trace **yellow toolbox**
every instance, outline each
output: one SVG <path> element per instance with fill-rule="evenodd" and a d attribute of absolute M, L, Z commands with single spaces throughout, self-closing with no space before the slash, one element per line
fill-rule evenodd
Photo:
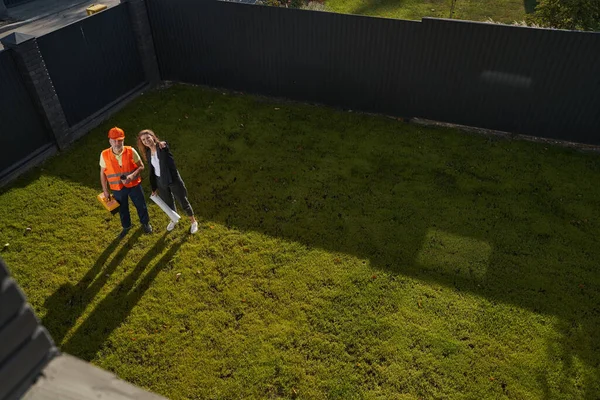
<path fill-rule="evenodd" d="M 88 16 L 101 11 L 107 9 L 107 6 L 102 4 L 94 4 L 86 8 L 86 11 Z"/>
<path fill-rule="evenodd" d="M 114 213 L 118 212 L 118 208 L 120 204 L 118 202 L 114 197 L 114 196 L 109 195 L 109 197 L 107 200 L 104 196 L 104 192 L 97 195 L 97 197 L 98 201 L 103 205 L 106 210 L 114 214 Z"/>

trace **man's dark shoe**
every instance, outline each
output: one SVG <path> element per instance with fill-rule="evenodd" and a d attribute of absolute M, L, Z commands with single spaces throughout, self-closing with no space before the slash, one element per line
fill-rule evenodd
<path fill-rule="evenodd" d="M 152 233 L 153 231 L 153 229 L 149 222 L 148 224 L 143 225 L 144 232 L 148 234 Z"/>
<path fill-rule="evenodd" d="M 131 228 L 131 226 L 127 228 L 125 228 L 121 231 L 119 235 L 119 239 L 121 239 L 125 237 Z"/>

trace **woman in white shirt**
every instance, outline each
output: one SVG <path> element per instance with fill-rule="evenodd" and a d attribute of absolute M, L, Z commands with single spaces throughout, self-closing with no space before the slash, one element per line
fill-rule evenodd
<path fill-rule="evenodd" d="M 153 195 L 157 192 L 160 197 L 172 210 L 176 211 L 174 200 L 175 198 L 190 218 L 191 224 L 190 232 L 193 234 L 198 231 L 198 224 L 194 216 L 193 210 L 187 197 L 187 190 L 183 181 L 176 167 L 174 159 L 167 143 L 161 141 L 152 130 L 146 129 L 139 132 L 137 140 L 138 148 L 143 158 L 150 166 L 150 179 Z M 172 231 L 176 223 L 171 221 L 167 227 L 167 231 Z"/>

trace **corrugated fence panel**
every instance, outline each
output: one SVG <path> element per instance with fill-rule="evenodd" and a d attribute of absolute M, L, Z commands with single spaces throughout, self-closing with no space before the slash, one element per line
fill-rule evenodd
<path fill-rule="evenodd" d="M 600 33 L 557 31 L 451 20 L 425 19 L 421 22 L 396 20 L 250 5 L 207 0 L 147 0 L 157 54 L 163 79 L 218 86 L 401 116 L 418 117 L 484 128 L 600 145 Z"/>
<path fill-rule="evenodd" d="M 408 111 L 414 101 L 412 94 L 418 85 L 411 73 L 415 65 L 409 62 L 418 48 L 419 22 L 379 19 L 320 12 L 248 5 L 228 2 L 183 0 L 175 2 L 157 1 L 148 1 L 149 11 L 162 79 L 218 86 L 360 109 L 391 112 Z M 415 40 L 397 40 L 410 37 Z"/>
<path fill-rule="evenodd" d="M 429 86 L 419 114 L 431 119 L 511 132 L 579 142 L 600 144 L 600 34 L 526 28 L 460 21 L 433 20 L 425 19 L 422 23 L 428 39 L 425 47 L 426 61 L 423 65 Z"/>
<path fill-rule="evenodd" d="M 39 46 L 69 124 L 73 126 L 133 89 L 145 80 L 131 25 L 126 4 L 121 4 L 38 38 Z"/>
<path fill-rule="evenodd" d="M 0 349 L 0 399 L 20 399 L 28 388 L 35 382 L 43 366 L 58 353 L 46 329 L 42 327 L 15 281 L 9 277 L 9 272 L 4 262 L 0 257 L 0 337 L 2 345 Z"/>
<path fill-rule="evenodd" d="M 0 160 L 0 176 L 12 166 L 23 160 L 40 148 L 51 143 L 52 139 L 24 84 L 11 55 L 11 50 L 0 51 L 0 137 L 5 153 Z"/>

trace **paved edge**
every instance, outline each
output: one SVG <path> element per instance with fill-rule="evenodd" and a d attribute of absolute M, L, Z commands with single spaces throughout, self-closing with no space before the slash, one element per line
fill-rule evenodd
<path fill-rule="evenodd" d="M 68 7 L 59 9 L 59 10 L 51 12 L 36 16 L 32 18 L 26 20 L 20 21 L 0 27 L 0 33 L 7 32 L 5 31 L 13 30 L 19 27 L 36 21 L 62 12 L 81 5 L 89 1 L 87 0 L 81 0 L 81 1 Z M 10 17 L 10 12 L 9 15 Z"/>

